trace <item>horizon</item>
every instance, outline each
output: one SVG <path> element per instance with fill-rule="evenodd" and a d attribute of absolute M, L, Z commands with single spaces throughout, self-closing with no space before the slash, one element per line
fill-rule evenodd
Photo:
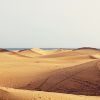
<path fill-rule="evenodd" d="M 81 47 L 77 48 L 38 48 L 41 49 L 46 50 L 59 49 L 70 49 L 68 50 L 73 49 L 79 49 L 84 48 L 89 49 L 87 48 L 92 49 L 100 49 L 100 48 L 87 47 Z M 29 49 L 33 49 L 31 48 L 4 48 L 2 49 L 13 50 L 24 50 L 27 49 L 25 50 Z"/>

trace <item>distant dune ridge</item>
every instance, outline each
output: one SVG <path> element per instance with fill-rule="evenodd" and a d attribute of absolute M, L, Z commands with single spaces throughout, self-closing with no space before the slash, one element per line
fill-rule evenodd
<path fill-rule="evenodd" d="M 19 50 L 17 53 L 21 55 L 23 55 L 29 57 L 34 57 L 42 55 L 41 54 L 37 52 L 30 49 L 26 49 L 24 50 Z"/>
<path fill-rule="evenodd" d="M 63 48 L 53 49 L 47 50 L 36 48 L 20 50 L 12 50 L 12 51 L 0 48 L 0 62 L 1 60 L 0 67 L 0 100 L 100 100 L 100 51 L 99 49 L 87 47 L 82 47 L 84 48 L 73 49 L 71 50 Z"/>
<path fill-rule="evenodd" d="M 100 49 L 89 47 L 81 47 L 83 48 L 73 49 L 76 50 L 100 50 Z"/>
<path fill-rule="evenodd" d="M 87 50 L 83 49 L 79 49 L 77 50 L 67 50 L 69 51 L 65 50 L 64 52 L 61 52 L 53 54 L 42 56 L 44 58 L 52 58 L 61 57 L 70 56 L 74 56 L 87 55 L 99 54 L 100 56 L 100 51 L 92 49 L 85 49 Z"/>
<path fill-rule="evenodd" d="M 9 50 L 4 49 L 0 48 L 0 52 L 9 52 Z"/>

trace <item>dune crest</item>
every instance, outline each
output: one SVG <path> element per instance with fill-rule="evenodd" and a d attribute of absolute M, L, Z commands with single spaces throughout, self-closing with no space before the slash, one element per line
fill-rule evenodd
<path fill-rule="evenodd" d="M 36 52 L 40 54 L 45 55 L 46 53 L 46 51 L 42 49 L 38 48 L 32 48 L 31 50 L 34 52 Z"/>
<path fill-rule="evenodd" d="M 0 52 L 9 52 L 9 50 L 4 49 L 0 48 Z"/>
<path fill-rule="evenodd" d="M 26 49 L 24 50 L 20 50 L 16 53 L 27 57 L 36 57 L 41 55 L 41 54 L 35 51 L 33 51 L 30 49 Z"/>
<path fill-rule="evenodd" d="M 81 47 L 83 48 L 74 49 L 77 50 L 98 50 L 100 49 L 89 47 Z"/>

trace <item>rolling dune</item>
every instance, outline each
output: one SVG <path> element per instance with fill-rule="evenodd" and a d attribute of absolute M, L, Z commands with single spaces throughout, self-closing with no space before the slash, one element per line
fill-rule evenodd
<path fill-rule="evenodd" d="M 29 57 L 34 57 L 42 55 L 41 54 L 32 50 L 28 49 L 26 50 L 21 50 L 16 53 L 18 54 Z"/>
<path fill-rule="evenodd" d="M 0 71 L 1 69 L 0 76 L 0 85 L 2 86 L 18 88 L 22 87 L 28 84 L 32 81 L 36 82 L 36 80 L 40 80 L 41 78 L 45 78 L 44 79 L 50 74 L 57 69 L 59 69 L 69 67 L 71 66 L 80 64 L 86 62 L 93 60 L 95 59 L 84 60 L 80 60 L 76 61 L 72 60 L 68 61 L 70 60 L 53 59 L 31 58 L 24 57 L 14 54 L 4 53 L 0 53 L 0 61 L 3 63 L 0 63 Z M 45 73 L 47 75 L 41 76 L 41 75 Z M 37 84 L 33 85 L 36 86 L 37 86 Z M 42 67 L 42 71 L 41 69 Z"/>
<path fill-rule="evenodd" d="M 100 87 L 99 83 L 100 83 L 99 69 L 100 63 L 99 57 L 100 55 L 100 51 L 96 49 L 80 49 L 72 50 L 60 49 L 48 50 L 38 49 L 33 48 L 33 49 L 14 51 L 9 51 L 5 49 L 0 49 L 0 62 L 1 60 L 0 67 L 0 100 L 68 100 L 72 100 L 76 97 L 76 100 L 98 100 L 99 97 L 92 97 L 95 96 L 99 96 L 100 94 L 99 87 Z M 81 95 L 91 95 L 89 96 L 79 96 Z M 44 91 L 46 92 L 41 92 Z M 75 95 L 70 95 L 73 94 Z"/>
<path fill-rule="evenodd" d="M 63 68 L 55 71 L 48 77 L 44 80 L 40 80 L 39 79 L 39 83 L 37 81 L 37 84 L 40 84 L 35 88 L 33 88 L 35 86 L 31 83 L 25 87 L 23 88 L 29 89 L 33 89 L 31 88 L 38 90 L 45 91 L 53 92 L 68 93 L 74 94 L 89 95 L 100 95 L 100 75 L 99 77 L 100 73 L 100 60 L 96 60 L 98 61 L 87 62 L 89 63 L 81 64 L 79 65 L 66 68 Z M 42 83 L 40 83 L 40 81 L 42 81 Z"/>
<path fill-rule="evenodd" d="M 95 54 L 100 55 L 100 51 L 99 50 L 89 49 L 80 49 L 76 50 L 68 50 L 66 53 L 66 49 L 64 52 L 60 52 L 56 54 L 53 54 L 41 56 L 44 58 L 52 58 L 63 57 L 70 56 L 74 56 L 87 55 Z"/>
<path fill-rule="evenodd" d="M 0 91 L 1 96 L 0 94 L 0 100 L 99 100 L 100 98 L 100 97 L 92 96 L 84 96 L 80 95 L 76 96 L 78 95 L 67 94 L 59 93 L 55 93 L 51 92 L 50 94 L 50 92 L 36 91 L 23 90 L 10 88 L 0 87 L 1 90 Z"/>

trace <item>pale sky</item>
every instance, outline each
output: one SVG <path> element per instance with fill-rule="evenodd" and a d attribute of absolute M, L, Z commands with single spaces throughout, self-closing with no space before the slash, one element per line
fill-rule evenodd
<path fill-rule="evenodd" d="M 50 48 L 55 48 L 62 47 L 60 48 L 80 47 L 87 46 L 92 47 L 96 47 L 100 48 L 100 0 L 0 0 L 0 47 L 2 48 L 6 48 L 23 47 L 21 48 L 27 47 Z"/>

